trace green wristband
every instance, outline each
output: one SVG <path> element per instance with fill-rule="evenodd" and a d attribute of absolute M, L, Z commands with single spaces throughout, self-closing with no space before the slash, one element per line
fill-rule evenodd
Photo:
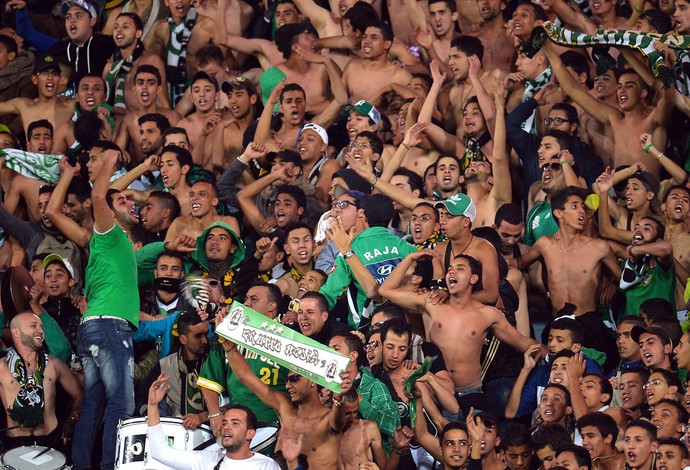
<path fill-rule="evenodd" d="M 653 143 L 648 143 L 650 144 L 647 144 L 644 148 L 645 153 L 649 153 L 649 151 L 653 145 Z"/>

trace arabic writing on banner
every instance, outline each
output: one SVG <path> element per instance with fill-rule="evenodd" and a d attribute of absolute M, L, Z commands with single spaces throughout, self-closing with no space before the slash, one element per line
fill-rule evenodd
<path fill-rule="evenodd" d="M 349 363 L 349 358 L 281 324 L 276 322 L 236 301 L 231 304 L 228 314 L 222 323 L 216 327 L 216 332 L 222 336 L 246 348 L 271 359 L 280 365 L 288 368 L 336 393 L 340 393 L 340 373 L 346 369 Z"/>

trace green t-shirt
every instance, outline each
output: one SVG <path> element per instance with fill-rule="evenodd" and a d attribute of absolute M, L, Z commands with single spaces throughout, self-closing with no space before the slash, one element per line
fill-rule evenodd
<path fill-rule="evenodd" d="M 231 404 L 241 404 L 250 408 L 256 414 L 258 422 L 265 423 L 277 421 L 277 415 L 275 411 L 264 403 L 252 392 L 240 382 L 226 362 L 225 354 L 221 344 L 215 341 L 199 375 L 197 386 L 211 390 L 219 394 L 226 392 Z M 274 363 L 269 359 L 242 347 L 237 347 L 243 354 L 254 374 L 262 380 L 265 384 L 278 391 L 285 393 L 285 383 L 288 371 L 286 368 Z"/>
<path fill-rule="evenodd" d="M 124 231 L 119 226 L 115 225 L 103 235 L 94 230 L 89 243 L 90 255 L 86 270 L 85 293 L 88 305 L 84 317 L 105 315 L 120 317 L 130 322 L 134 328 L 138 328 L 140 302 L 137 284 L 137 268 L 133 246 Z"/>
<path fill-rule="evenodd" d="M 632 288 L 625 291 L 626 301 L 625 315 L 639 315 L 641 303 L 648 299 L 657 298 L 661 298 L 667 300 L 671 305 L 675 305 L 675 279 L 674 270 L 672 265 L 666 269 L 660 265 L 658 261 L 655 261 L 652 267 L 648 267 L 643 277 L 642 282 Z"/>
<path fill-rule="evenodd" d="M 527 245 L 531 246 L 535 243 L 537 239 L 541 237 L 555 234 L 558 230 L 558 226 L 552 215 L 552 209 L 550 203 L 546 201 L 542 201 L 533 206 L 528 213 L 524 240 Z"/>

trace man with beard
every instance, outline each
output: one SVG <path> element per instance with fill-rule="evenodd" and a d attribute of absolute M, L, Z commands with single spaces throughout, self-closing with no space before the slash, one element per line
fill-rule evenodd
<path fill-rule="evenodd" d="M 127 149 L 137 163 L 144 160 L 146 156 L 157 153 L 151 151 L 151 134 L 156 132 L 148 125 L 142 129 L 141 117 L 153 115 L 161 115 L 167 119 L 168 125 L 161 121 L 161 126 L 156 126 L 161 132 L 180 121 L 180 116 L 176 111 L 163 108 L 158 105 L 158 101 L 161 96 L 163 82 L 161 74 L 156 67 L 146 64 L 142 64 L 135 69 L 132 89 L 126 98 L 135 102 L 137 111 L 129 110 L 125 115 L 120 126 L 115 142 L 122 148 Z M 149 142 L 144 145 L 143 140 Z"/>
<path fill-rule="evenodd" d="M 92 194 L 94 213 L 94 231 L 89 243 L 90 253 L 85 290 L 88 306 L 78 330 L 78 353 L 83 363 L 85 398 L 74 441 L 72 454 L 75 469 L 91 469 L 95 431 L 99 424 L 101 411 L 105 405 L 103 439 L 102 467 L 113 466 L 116 455 L 116 438 L 118 422 L 131 416 L 134 410 L 132 330 L 137 328 L 139 321 L 139 299 L 136 280 L 136 264 L 133 247 L 127 235 L 133 225 L 138 222 L 133 203 L 120 192 L 108 189 L 109 181 L 122 155 L 120 149 L 112 142 L 98 141 L 90 153 L 87 166 L 94 183 Z M 103 356 L 108 357 L 108 361 L 101 361 Z"/>
<path fill-rule="evenodd" d="M 456 2 L 447 0 L 432 0 L 428 5 L 428 15 L 421 5 L 406 2 L 405 5 L 410 22 L 415 30 L 415 38 L 421 47 L 425 49 L 430 58 L 435 60 L 440 64 L 445 64 L 448 58 L 452 39 L 456 36 L 455 25 L 458 16 Z M 430 20 L 431 25 L 427 23 L 427 16 Z"/>
<path fill-rule="evenodd" d="M 162 415 L 182 418 L 184 428 L 189 429 L 195 429 L 208 420 L 208 415 L 197 381 L 208 353 L 209 339 L 209 325 L 201 319 L 197 311 L 187 311 L 175 316 L 177 320 L 177 330 L 180 346 L 179 350 L 162 357 L 149 375 L 152 379 L 163 374 L 169 379 L 170 388 L 165 399 L 158 405 Z"/>
<path fill-rule="evenodd" d="M 236 219 L 230 216 L 222 216 L 218 215 L 216 208 L 220 202 L 218 198 L 218 190 L 215 184 L 211 181 L 199 180 L 191 186 L 189 194 L 189 201 L 191 208 L 190 214 L 186 216 L 180 216 L 173 221 L 168 230 L 165 241 L 167 243 L 171 242 L 180 235 L 186 235 L 197 239 L 212 223 L 221 222 L 227 224 L 233 229 L 236 234 L 240 233 L 239 225 Z"/>
<path fill-rule="evenodd" d="M 271 459 L 261 454 L 255 453 L 250 450 L 250 443 L 256 433 L 257 423 L 256 415 L 248 408 L 242 405 L 233 405 L 226 409 L 221 415 L 223 419 L 221 428 L 222 434 L 221 442 L 223 449 L 215 451 L 191 451 L 171 449 L 167 444 L 160 422 L 159 404 L 171 388 L 170 378 L 162 373 L 149 389 L 148 410 L 148 436 L 151 447 L 150 457 L 158 461 L 179 470 L 210 468 L 222 468 L 243 468 L 261 470 L 277 470 L 281 468 Z"/>
<path fill-rule="evenodd" d="M 7 424 L 13 428 L 6 432 L 3 439 L 3 448 L 8 449 L 29 445 L 43 445 L 54 448 L 60 447 L 64 438 L 68 442 L 74 429 L 74 422 L 78 420 L 82 398 L 82 389 L 66 365 L 54 356 L 48 354 L 44 348 L 44 332 L 41 320 L 34 313 L 24 312 L 15 316 L 9 324 L 14 346 L 8 349 L 7 354 L 0 363 L 0 385 L 2 400 L 6 412 Z M 58 420 L 56 414 L 56 387 L 57 382 L 65 389 L 73 401 L 68 421 L 70 425 L 63 428 L 63 433 L 58 427 Z"/>
<path fill-rule="evenodd" d="M 625 264 L 619 286 L 624 291 L 626 300 L 625 314 L 630 315 L 639 314 L 641 304 L 644 300 L 652 298 L 662 298 L 675 306 L 675 286 L 673 244 L 669 241 L 664 239 L 665 231 L 663 224 L 651 217 L 644 217 L 633 227 L 633 235 L 631 244 L 626 248 L 629 257 Z"/>
<path fill-rule="evenodd" d="M 299 222 L 295 222 L 286 227 L 284 233 L 284 250 L 287 256 L 286 267 L 286 273 L 276 280 L 275 284 L 281 291 L 285 295 L 292 297 L 298 296 L 298 284 L 302 277 L 314 268 L 313 251 L 315 246 L 311 229 L 303 223 Z"/>
<path fill-rule="evenodd" d="M 510 72 L 515 60 L 515 50 L 514 39 L 505 33 L 503 14 L 507 6 L 505 1 L 499 0 L 477 0 L 476 3 L 482 20 L 478 31 L 468 33 L 478 37 L 481 41 L 484 48 L 484 55 L 482 63 L 486 70 L 498 69 L 505 72 Z"/>

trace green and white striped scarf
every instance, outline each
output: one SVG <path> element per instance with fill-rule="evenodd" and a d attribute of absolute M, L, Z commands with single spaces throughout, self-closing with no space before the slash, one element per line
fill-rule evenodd
<path fill-rule="evenodd" d="M 0 157 L 6 157 L 5 166 L 18 173 L 29 178 L 41 180 L 52 185 L 56 185 L 61 174 L 59 162 L 65 155 L 43 154 L 15 149 L 2 149 L 0 152 Z M 122 168 L 114 172 L 110 180 L 111 183 L 118 179 L 126 173 L 126 169 Z"/>
<path fill-rule="evenodd" d="M 537 91 L 538 91 L 550 82 L 553 74 L 553 69 L 549 66 L 539 75 L 535 79 L 526 81 L 523 96 L 520 102 L 524 102 L 531 98 L 533 98 Z M 537 135 L 536 120 L 536 108 L 527 119 L 521 123 L 521 129 L 533 135 Z"/>
<path fill-rule="evenodd" d="M 676 34 L 667 34 L 663 35 L 650 33 L 645 33 L 622 30 L 610 30 L 599 28 L 595 34 L 587 34 L 573 31 L 557 26 L 549 21 L 541 25 L 536 26 L 532 34 L 531 41 L 532 48 L 539 49 L 543 43 L 545 37 L 558 44 L 579 47 L 590 47 L 596 45 L 604 45 L 624 47 L 628 47 L 638 50 L 647 58 L 651 70 L 656 77 L 662 82 L 664 87 L 668 88 L 674 85 L 675 76 L 672 70 L 665 65 L 663 55 L 654 49 L 654 42 L 659 41 L 668 46 L 675 49 L 690 49 L 690 36 L 680 36 Z"/>

